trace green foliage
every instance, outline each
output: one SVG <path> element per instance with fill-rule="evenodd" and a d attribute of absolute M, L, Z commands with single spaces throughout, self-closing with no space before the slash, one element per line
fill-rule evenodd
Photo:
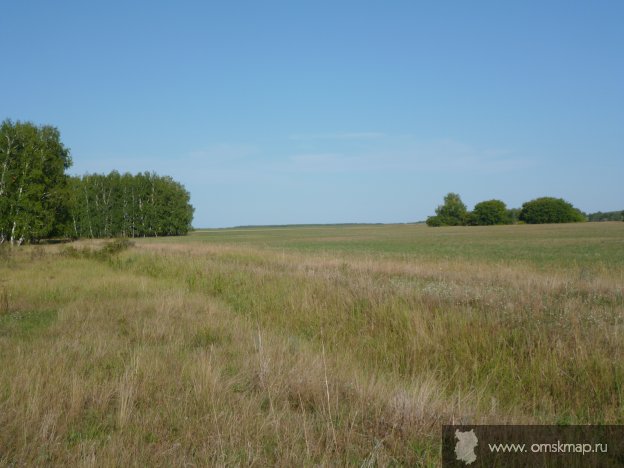
<path fill-rule="evenodd" d="M 0 243 L 7 241 L 14 243 L 33 242 L 58 234 L 68 222 L 67 191 L 67 177 L 64 171 L 72 165 L 69 150 L 61 143 L 59 130 L 51 126 L 36 126 L 29 122 L 14 122 L 5 119 L 0 125 Z"/>
<path fill-rule="evenodd" d="M 9 241 L 13 243 L 33 242 L 52 237 L 125 237 L 179 235 L 186 234 L 191 226 L 193 207 L 189 204 L 190 196 L 183 186 L 169 177 L 147 172 L 135 175 L 123 174 L 114 171 L 107 175 L 96 174 L 69 178 L 64 172 L 72 165 L 69 150 L 61 143 L 59 131 L 51 126 L 37 126 L 29 122 L 24 123 L 5 120 L 0 125 L 0 244 Z"/>
<path fill-rule="evenodd" d="M 441 220 L 439 216 L 431 216 L 427 218 L 426 223 L 428 226 L 435 227 L 439 227 L 443 225 Z"/>
<path fill-rule="evenodd" d="M 512 208 L 507 210 L 507 218 L 509 223 L 512 224 L 518 224 L 520 220 L 519 221 L 519 217 L 521 209 L 519 208 Z"/>
<path fill-rule="evenodd" d="M 448 193 L 444 198 L 444 204 L 437 207 L 435 219 L 428 219 L 427 224 L 431 226 L 458 226 L 466 224 L 468 214 L 466 206 L 462 201 L 459 195 L 455 193 Z"/>
<path fill-rule="evenodd" d="M 565 200 L 551 197 L 542 197 L 523 204 L 520 214 L 519 219 L 529 224 L 559 223 L 578 222 L 586 221 L 586 219 L 582 212 Z"/>
<path fill-rule="evenodd" d="M 495 199 L 481 202 L 475 205 L 474 209 L 470 214 L 468 218 L 468 224 L 473 225 L 492 225 L 509 224 L 510 221 L 505 203 L 499 200 Z"/>
<path fill-rule="evenodd" d="M 435 216 L 427 217 L 426 224 L 433 227 L 444 226 L 477 225 L 528 224 L 582 222 L 587 220 L 596 221 L 624 220 L 624 211 L 603 213 L 599 212 L 587 216 L 568 202 L 564 200 L 550 197 L 542 197 L 523 204 L 522 208 L 507 209 L 504 202 L 494 199 L 481 202 L 477 204 L 472 212 L 468 213 L 459 195 L 455 193 L 448 193 L 444 199 L 444 204 L 437 207 Z"/>
<path fill-rule="evenodd" d="M 114 171 L 107 175 L 97 174 L 89 174 L 82 177 L 73 177 L 70 182 L 70 195 L 71 235 L 76 238 L 81 237 L 99 238 L 104 237 L 143 237 L 177 235 L 186 235 L 191 227 L 193 208 L 190 204 L 190 196 L 183 186 L 169 177 L 147 172 L 133 175 L 127 173 L 122 175 Z"/>
<path fill-rule="evenodd" d="M 587 215 L 588 221 L 596 222 L 605 221 L 624 221 L 624 211 L 620 211 L 602 212 L 598 212 L 592 213 Z"/>

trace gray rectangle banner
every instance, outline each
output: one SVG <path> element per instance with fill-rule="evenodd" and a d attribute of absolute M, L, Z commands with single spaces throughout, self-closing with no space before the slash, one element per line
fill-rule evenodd
<path fill-rule="evenodd" d="M 442 433 L 442 467 L 567 467 L 609 467 L 624 466 L 624 426 L 608 425 L 550 425 L 444 425 Z"/>

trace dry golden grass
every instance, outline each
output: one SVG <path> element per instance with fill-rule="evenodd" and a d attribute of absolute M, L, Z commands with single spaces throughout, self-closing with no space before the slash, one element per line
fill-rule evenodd
<path fill-rule="evenodd" d="M 74 253 L 61 246 L 27 247 L 2 255 L 0 276 L 0 465 L 156 466 L 273 465 L 438 465 L 440 432 L 443 423 L 623 423 L 623 410 L 622 269 L 597 265 L 547 269 L 526 263 L 401 257 L 347 252 L 308 252 L 241 245 L 143 242 L 121 254 L 97 257 L 82 254 L 80 248 L 102 249 L 102 242 L 82 242 Z"/>

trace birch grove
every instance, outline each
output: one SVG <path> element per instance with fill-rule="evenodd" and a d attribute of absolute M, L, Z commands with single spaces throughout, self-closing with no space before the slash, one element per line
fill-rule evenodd
<path fill-rule="evenodd" d="M 13 122 L 5 119 L 0 125 L 0 243 L 22 244 L 48 238 L 115 237 L 136 237 L 182 235 L 187 233 L 191 227 L 193 208 L 190 204 L 190 196 L 183 186 L 169 177 L 147 172 L 131 175 L 112 171 L 109 175 L 89 174 L 79 177 L 70 177 L 66 173 L 72 162 L 69 151 L 61 142 L 59 131 L 51 126 L 37 126 L 31 123 Z"/>
<path fill-rule="evenodd" d="M 107 175 L 90 174 L 80 177 L 73 177 L 70 182 L 72 196 L 70 202 L 71 224 L 74 237 L 144 237 L 178 235 L 186 235 L 191 227 L 193 208 L 190 204 L 190 196 L 183 186 L 168 176 L 161 176 L 148 172 L 136 174 L 122 174 L 114 171 Z"/>

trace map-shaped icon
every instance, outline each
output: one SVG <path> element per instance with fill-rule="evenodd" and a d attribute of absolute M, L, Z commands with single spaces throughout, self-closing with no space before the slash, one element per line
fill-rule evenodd
<path fill-rule="evenodd" d="M 463 431 L 455 430 L 455 436 L 458 441 L 455 446 L 455 452 L 457 460 L 463 461 L 467 466 L 477 460 L 475 449 L 478 444 L 478 439 L 473 430 L 467 431 Z"/>

